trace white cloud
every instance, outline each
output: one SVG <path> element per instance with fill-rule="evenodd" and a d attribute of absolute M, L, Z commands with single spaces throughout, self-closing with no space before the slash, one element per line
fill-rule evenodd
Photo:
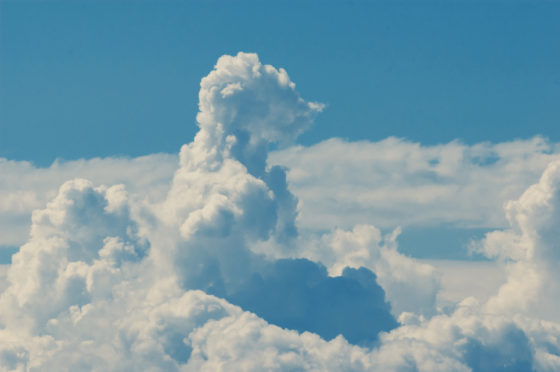
<path fill-rule="evenodd" d="M 560 276 L 557 269 L 560 262 L 560 255 L 558 243 L 560 236 L 560 160 L 549 164 L 539 181 L 527 189 L 519 199 L 509 202 L 506 207 L 506 213 L 512 227 L 507 230 L 488 233 L 478 248 L 491 257 L 498 257 L 505 261 L 508 278 L 507 282 L 501 287 L 497 295 L 489 300 L 488 309 L 504 313 L 516 313 L 524 311 L 547 320 L 560 321 L 558 294 L 560 290 Z"/>
<path fill-rule="evenodd" d="M 212 72 L 201 81 L 198 121 L 200 129 L 192 143 L 183 146 L 180 153 L 180 168 L 175 172 L 170 190 L 164 203 L 157 208 L 158 215 L 169 229 L 180 232 L 175 250 L 168 257 L 180 271 L 184 286 L 208 290 L 210 285 L 216 293 L 224 293 L 244 281 L 252 272 L 250 268 L 240 269 L 256 260 L 246 246 L 252 242 L 270 239 L 286 240 L 297 235 L 294 223 L 296 202 L 286 185 L 284 172 L 280 167 L 265 168 L 269 143 L 288 141 L 310 125 L 313 117 L 320 109 L 320 105 L 306 102 L 299 96 L 284 70 L 278 70 L 268 65 L 262 65 L 255 54 L 239 53 L 236 57 L 222 56 Z M 198 268 L 191 267 L 194 261 Z"/>
<path fill-rule="evenodd" d="M 209 75 L 201 83 L 199 123 L 200 129 L 193 142 L 182 147 L 180 155 L 180 167 L 175 173 L 167 199 L 157 210 L 161 220 L 165 222 L 167 228 L 180 233 L 167 258 L 178 273 L 181 286 L 186 289 L 198 289 L 221 296 L 254 312 L 268 320 L 273 319 L 280 325 L 302 330 L 313 330 L 325 337 L 334 337 L 333 329 L 357 342 L 373 341 L 379 330 L 387 330 L 396 325 L 388 311 L 383 292 L 372 277 L 362 280 L 347 274 L 333 281 L 316 263 L 288 259 L 280 263 L 268 262 L 250 249 L 259 243 L 271 244 L 284 253 L 296 244 L 297 231 L 295 227 L 296 200 L 287 188 L 284 170 L 278 167 L 266 168 L 267 149 L 270 143 L 286 141 L 294 137 L 309 124 L 320 105 L 307 103 L 297 93 L 285 72 L 261 64 L 255 55 L 239 53 L 236 57 L 222 57 Z M 270 291 L 289 294 L 291 289 L 293 305 L 303 309 L 292 313 L 282 300 L 273 308 L 264 304 L 262 298 Z M 362 332 L 349 314 L 370 311 L 378 316 L 368 332 Z M 341 314 L 327 313 L 327 309 L 316 305 L 329 297 L 349 302 L 346 309 L 338 308 Z M 338 284 L 338 280 L 356 287 L 356 292 L 346 298 Z M 366 304 L 358 298 L 358 294 L 372 297 L 372 303 Z M 327 320 L 327 314 L 340 315 L 337 323 Z M 287 254 L 283 257 L 300 257 Z"/>
<path fill-rule="evenodd" d="M 340 338 L 328 342 L 315 335 L 282 330 L 222 300 L 199 291 L 185 291 L 177 287 L 174 272 L 163 275 L 152 266 L 159 263 L 156 256 L 146 256 L 147 243 L 138 236 L 136 224 L 129 212 L 129 200 L 122 186 L 95 187 L 88 181 L 78 179 L 65 183 L 54 200 L 45 209 L 34 212 L 31 238 L 16 255 L 8 273 L 9 286 L 0 296 L 0 362 L 3 370 L 80 371 L 160 370 L 173 371 L 216 370 L 216 366 L 229 370 L 260 370 L 264 364 L 275 370 L 292 370 L 296 367 L 333 370 L 358 369 L 369 363 L 367 351 L 351 345 Z"/>
<path fill-rule="evenodd" d="M 94 188 L 90 182 L 82 179 L 78 179 L 64 183 L 56 198 L 48 204 L 46 209 L 34 211 L 30 239 L 15 255 L 7 273 L 9 286 L 0 296 L 0 323 L 8 327 L 18 327 L 39 330 L 46 326 L 47 321 L 71 306 L 85 304 L 95 299 L 110 296 L 113 284 L 120 281 L 128 268 L 125 262 L 140 260 L 146 253 L 149 244 L 138 237 L 136 225 L 130 218 L 127 196 L 122 186 L 105 187 Z"/>
<path fill-rule="evenodd" d="M 279 164 L 288 167 L 288 181 L 291 188 L 300 201 L 298 223 L 304 228 L 323 230 L 337 227 L 348 229 L 357 224 L 369 223 L 383 229 L 391 229 L 397 226 L 434 226 L 445 224 L 461 227 L 474 227 L 497 228 L 508 226 L 501 207 L 509 200 L 517 198 L 542 172 L 548 163 L 555 159 L 560 159 L 560 149 L 558 145 L 538 137 L 531 139 L 500 143 L 481 143 L 473 145 L 466 145 L 456 142 L 440 145 L 425 146 L 402 139 L 390 138 L 377 142 L 349 142 L 339 139 L 331 139 L 309 147 L 298 146 L 271 153 L 269 164 Z"/>
<path fill-rule="evenodd" d="M 509 229 L 490 232 L 476 247 L 489 256 L 500 258 L 505 266 L 506 273 L 505 282 L 487 302 L 480 304 L 472 298 L 464 300 L 451 313 L 438 315 L 426 321 L 416 315 L 403 314 L 400 319 L 405 324 L 382 338 L 382 347 L 374 352 L 382 355 L 386 352 L 410 356 L 418 351 L 418 343 L 430 346 L 420 357 L 412 357 L 417 361 L 421 361 L 434 349 L 445 355 L 451 355 L 465 363 L 475 371 L 518 370 L 555 371 L 560 368 L 560 326 L 558 314 L 559 277 L 557 268 L 559 263 L 558 247 L 560 215 L 560 161 L 555 161 L 548 165 L 538 183 L 531 186 L 517 199 L 507 203 L 506 214 L 510 225 Z"/>
<path fill-rule="evenodd" d="M 201 88 L 199 94 L 199 111 L 197 118 L 201 131 L 197 142 L 209 140 L 216 141 L 213 145 L 217 145 L 233 133 L 237 142 L 248 141 L 242 150 L 246 151 L 253 146 L 258 147 L 263 142 L 286 142 L 294 139 L 310 125 L 315 114 L 322 110 L 323 104 L 304 101 L 295 90 L 295 86 L 284 69 L 277 69 L 269 65 L 262 65 L 256 54 L 240 53 L 236 56 L 224 56 L 220 57 L 213 71 L 201 81 Z"/>
<path fill-rule="evenodd" d="M 328 342 L 323 340 L 315 334 L 307 333 L 299 334 L 294 331 L 287 331 L 275 326 L 267 325 L 264 321 L 249 313 L 243 313 L 237 318 L 225 318 L 215 322 L 209 322 L 189 336 L 193 343 L 194 349 L 187 370 L 198 371 L 258 371 L 262 370 L 279 371 L 295 371 L 299 370 L 320 371 L 351 371 L 368 370 L 372 364 L 371 359 L 366 350 L 350 345 L 341 337 Z"/>
<path fill-rule="evenodd" d="M 27 240 L 31 223 L 31 212 L 36 209 L 41 208 L 56 195 L 61 184 L 70 179 L 81 178 L 94 180 L 98 184 L 124 184 L 133 196 L 150 201 L 154 201 L 163 199 L 174 171 L 177 167 L 178 159 L 176 155 L 162 154 L 154 154 L 135 158 L 100 158 L 62 162 L 54 162 L 49 168 L 38 168 L 28 162 L 22 161 L 14 161 L 0 158 L 0 246 L 19 246 Z"/>
<path fill-rule="evenodd" d="M 397 325 L 388 310 L 383 291 L 369 271 L 350 271 L 342 277 L 330 278 L 319 264 L 303 260 L 268 261 L 249 250 L 250 242 L 270 240 L 279 243 L 297 237 L 294 222 L 296 201 L 286 186 L 284 171 L 280 168 L 265 169 L 268 142 L 288 141 L 310 124 L 311 116 L 320 109 L 320 105 L 307 103 L 298 96 L 284 71 L 261 65 L 254 54 L 220 58 L 215 70 L 202 84 L 201 97 L 200 131 L 195 140 L 181 150 L 179 168 L 174 175 L 169 193 L 162 203 L 158 186 L 167 176 L 165 171 L 149 176 L 143 185 L 133 184 L 141 172 L 128 179 L 132 189 L 128 194 L 123 186 L 96 186 L 83 178 L 65 182 L 46 207 L 33 212 L 29 239 L 14 256 L 7 273 L 8 285 L 0 296 L 0 323 L 2 367 L 9 370 L 130 370 L 143 369 L 166 370 L 199 369 L 184 363 L 201 363 L 200 355 L 217 348 L 216 339 L 209 334 L 201 339 L 197 332 L 211 331 L 217 319 L 262 333 L 269 344 L 261 356 L 277 369 L 290 369 L 295 366 L 327 366 L 324 353 L 308 353 L 298 357 L 280 350 L 286 342 L 326 349 L 335 344 L 334 361 L 344 355 L 337 349 L 354 350 L 367 359 L 366 352 L 339 339 L 327 343 L 318 336 L 283 330 L 241 310 L 223 300 L 192 289 L 201 289 L 244 302 L 248 306 L 256 307 L 252 284 L 256 275 L 267 275 L 272 267 L 278 276 L 265 279 L 288 290 L 295 279 L 303 295 L 290 303 L 279 297 L 281 306 L 314 306 L 318 310 L 330 310 L 320 304 L 335 297 L 340 325 L 325 315 L 308 325 L 315 312 L 295 312 L 289 320 L 301 323 L 298 329 L 312 328 L 328 336 L 342 333 L 372 340 L 379 330 Z M 255 344 L 252 337 L 235 335 L 236 342 L 226 345 L 242 351 L 231 368 L 251 363 L 245 356 Z M 367 313 L 376 314 L 368 320 L 368 328 L 359 329 L 355 310 L 360 317 Z M 283 309 L 259 312 L 270 318 L 283 314 Z M 212 355 L 212 363 L 224 364 L 224 353 Z M 217 86 L 235 84 L 217 96 L 213 95 Z M 143 194 L 142 187 L 156 186 L 155 194 Z M 337 363 L 343 368 L 357 361 L 345 359 Z M 341 285 L 353 287 L 354 292 L 346 293 Z M 135 164 L 135 160 L 121 162 L 124 167 Z M 143 158 L 144 162 L 153 164 L 154 158 Z M 26 169 L 31 174 L 40 170 Z"/>
<path fill-rule="evenodd" d="M 289 187 L 299 200 L 299 229 L 327 230 L 335 227 L 349 229 L 358 224 L 368 223 L 384 229 L 397 227 L 449 224 L 460 227 L 500 228 L 508 225 L 501 207 L 508 201 L 516 198 L 539 176 L 550 161 L 558 158 L 558 145 L 539 138 L 506 143 L 466 145 L 454 142 L 444 145 L 424 146 L 401 139 L 392 138 L 377 142 L 347 142 L 337 139 L 332 139 L 310 147 L 297 146 L 271 152 L 269 163 L 287 166 Z M 11 246 L 24 244 L 28 233 L 31 211 L 42 206 L 55 195 L 58 186 L 68 179 L 80 177 L 94 180 L 101 184 L 123 183 L 136 195 L 141 195 L 152 201 L 162 200 L 167 190 L 178 160 L 176 155 L 158 154 L 137 158 L 111 158 L 58 162 L 47 168 L 37 168 L 27 162 L 0 159 L 0 170 L 2 177 L 0 184 L 0 245 Z"/>
<path fill-rule="evenodd" d="M 534 357 L 533 345 L 525 333 L 512 321 L 501 317 L 485 314 L 475 300 L 467 299 L 461 303 L 451 315 L 438 315 L 427 321 L 412 315 L 400 317 L 404 325 L 382 337 L 382 346 L 374 352 L 374 357 L 380 361 L 388 361 L 389 366 L 388 370 L 397 370 L 397 368 L 408 371 L 418 370 L 423 371 L 437 370 L 460 371 L 524 371 L 532 369 Z"/>
<path fill-rule="evenodd" d="M 8 281 L 0 287 L 0 371 L 111 371 L 134 370 L 171 371 L 347 370 L 418 371 L 556 371 L 560 369 L 560 324 L 556 322 L 558 241 L 560 163 L 551 163 L 539 182 L 506 207 L 511 228 L 490 233 L 479 245 L 484 253 L 503 259 L 507 269 L 506 284 L 485 303 L 469 298 L 438 311 L 436 301 L 440 283 L 433 267 L 399 254 L 396 249 L 398 229 L 386 236 L 370 223 L 378 217 L 381 227 L 442 221 L 468 226 L 506 225 L 493 208 L 526 186 L 531 176 L 557 155 L 555 146 L 540 139 L 500 144 L 421 146 L 392 138 L 378 143 L 347 143 L 334 139 L 307 149 L 298 147 L 276 152 L 272 161 L 295 166 L 288 176 L 302 200 L 302 225 L 313 231 L 297 234 L 297 198 L 289 191 L 283 167 L 266 168 L 269 143 L 290 141 L 309 125 L 321 106 L 301 99 L 285 71 L 261 64 L 256 55 L 241 53 L 234 57 L 221 57 L 213 71 L 201 83 L 199 123 L 200 130 L 193 142 L 182 147 L 177 171 L 172 175 L 176 156 L 158 155 L 135 159 L 106 159 L 56 164 L 44 171 L 22 162 L 2 161 L 0 166 L 11 172 L 6 180 L 21 178 L 20 189 L 3 182 L 5 193 L 0 204 L 6 215 L 25 216 L 33 208 L 29 237 L 0 279 Z M 52 189 L 61 177 L 87 172 L 96 183 L 80 179 L 66 181 L 57 191 Z M 352 214 L 365 219 L 353 227 L 353 219 L 328 232 L 323 230 Z M 385 298 L 390 300 L 401 324 L 397 327 Z M 96 186 L 99 182 L 112 183 L 119 179 L 126 185 Z M 390 210 L 394 203 L 394 215 L 384 216 L 379 211 Z M 309 218 L 311 212 L 327 222 Z"/>

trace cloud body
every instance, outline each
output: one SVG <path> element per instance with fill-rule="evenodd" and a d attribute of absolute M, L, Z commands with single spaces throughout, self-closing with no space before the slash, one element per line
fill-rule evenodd
<path fill-rule="evenodd" d="M 125 185 L 132 198 L 151 201 L 161 200 L 168 190 L 170 181 L 177 165 L 177 156 L 166 154 L 152 154 L 152 155 L 134 158 L 99 158 L 64 162 L 57 161 L 47 168 L 37 168 L 28 162 L 0 159 L 0 231 L 0 246 L 19 246 L 25 243 L 28 237 L 31 224 L 31 215 L 33 210 L 42 208 L 57 195 L 60 185 L 69 179 L 82 178 L 94 180 L 98 184 L 105 184 L 109 185 L 120 184 Z"/>
<path fill-rule="evenodd" d="M 193 141 L 183 146 L 178 156 L 157 155 L 134 159 L 102 159 L 56 164 L 42 171 L 22 162 L 1 161 L 0 168 L 12 170 L 12 178 L 23 172 L 22 188 L 1 197 L 0 207 L 21 219 L 33 208 L 28 238 L 0 278 L 7 280 L 0 288 L 0 371 L 111 371 L 134 370 L 159 371 L 439 371 L 556 371 L 560 369 L 560 324 L 554 309 L 558 309 L 558 244 L 560 162 L 550 162 L 539 181 L 506 206 L 506 222 L 484 213 L 479 217 L 459 199 L 482 193 L 476 177 L 493 185 L 488 195 L 499 200 L 525 187 L 529 178 L 557 155 L 555 146 L 541 139 L 493 145 L 466 146 L 455 143 L 425 148 L 402 140 L 350 144 L 334 139 L 309 148 L 291 147 L 268 156 L 271 145 L 287 145 L 309 126 L 324 106 L 301 99 L 285 70 L 262 64 L 255 54 L 240 53 L 235 56 L 223 56 L 201 84 L 197 121 L 200 129 Z M 495 223 L 505 228 L 489 233 L 475 248 L 506 266 L 506 283 L 488 301 L 480 302 L 471 297 L 439 309 L 436 299 L 442 285 L 436 269 L 397 252 L 398 220 L 413 224 L 421 218 L 403 213 L 405 209 L 423 205 L 426 221 L 451 221 L 472 225 Z M 380 220 L 380 226 L 395 228 L 387 234 L 364 218 L 359 224 L 328 229 L 353 209 L 359 213 L 374 204 L 378 211 L 388 210 L 393 201 L 396 215 Z M 336 218 L 329 200 L 361 202 Z M 62 176 L 87 172 L 95 182 L 76 177 L 51 190 Z M 457 213 L 433 207 L 448 200 L 460 207 Z M 49 181 L 36 191 L 30 184 L 35 176 Z M 319 223 L 310 218 L 314 210 L 327 221 Z M 351 198 L 350 183 L 359 186 Z M 506 181 L 495 183 L 496 177 L 507 175 Z M 122 184 L 99 186 L 120 179 Z M 303 196 L 302 205 L 291 191 Z M 5 241 L 17 242 L 17 233 Z M 508 181 L 512 188 L 500 191 Z M 394 194 L 382 190 L 397 189 Z"/>
<path fill-rule="evenodd" d="M 266 168 L 268 144 L 292 139 L 310 124 L 312 116 L 321 109 L 322 105 L 307 102 L 300 98 L 285 71 L 261 65 L 256 55 L 240 54 L 234 58 L 227 56 L 220 58 L 213 71 L 201 82 L 199 123 L 200 129 L 193 142 L 182 147 L 180 155 L 180 168 L 176 171 L 169 194 L 162 207 L 162 219 L 181 233 L 172 255 L 183 289 L 199 289 L 223 297 L 277 325 L 301 331 L 312 331 L 330 340 L 340 334 L 356 342 L 374 341 L 379 331 L 392 329 L 397 324 L 385 302 L 384 291 L 375 281 L 376 277 L 368 270 L 360 275 L 351 271 L 337 278 L 330 278 L 324 268 L 313 262 L 288 258 L 270 264 L 250 249 L 255 243 L 273 241 L 277 247 L 289 245 L 296 237 L 296 199 L 287 188 L 284 170 L 279 167 Z M 368 322 L 368 313 L 372 320 L 366 330 L 360 328 L 360 322 Z"/>
<path fill-rule="evenodd" d="M 504 228 L 509 224 L 503 213 L 503 205 L 509 200 L 515 199 L 538 178 L 550 162 L 560 158 L 558 145 L 539 137 L 531 139 L 500 143 L 482 143 L 471 145 L 453 142 L 447 144 L 427 146 L 397 138 L 389 138 L 376 142 L 363 141 L 351 142 L 334 138 L 309 147 L 295 146 L 271 154 L 269 163 L 282 165 L 288 168 L 288 181 L 300 201 L 298 223 L 305 228 L 321 230 L 338 227 L 347 229 L 367 221 L 379 228 L 391 229 L 397 226 L 431 226 L 443 224 L 460 227 Z"/>
<path fill-rule="evenodd" d="M 522 311 L 537 315 L 541 318 L 558 322 L 560 318 L 557 310 L 560 305 L 557 298 L 560 288 L 558 284 L 560 278 L 557 268 L 560 261 L 560 253 L 558 244 L 560 220 L 560 162 L 556 161 L 548 166 L 537 183 L 528 188 L 519 199 L 508 203 L 506 207 L 506 213 L 511 225 L 510 229 L 488 233 L 478 248 L 490 257 L 496 257 L 505 261 L 509 279 L 500 289 L 497 295 L 488 302 L 489 309 L 502 312 L 517 312 Z"/>
<path fill-rule="evenodd" d="M 300 230 L 326 231 L 336 228 L 351 230 L 355 225 L 369 223 L 383 230 L 390 230 L 400 225 L 406 232 L 408 227 L 437 226 L 443 225 L 464 228 L 477 227 L 491 229 L 509 227 L 503 208 L 508 200 L 515 199 L 540 176 L 549 162 L 560 158 L 557 144 L 538 137 L 531 139 L 500 143 L 485 143 L 466 145 L 456 142 L 440 145 L 427 146 L 401 139 L 391 138 L 377 142 L 362 141 L 350 142 L 339 139 L 331 139 L 309 147 L 291 146 L 270 152 L 268 166 L 280 165 L 281 169 L 271 168 L 269 187 L 275 187 L 276 198 L 290 198 L 290 194 L 281 192 L 284 174 L 291 191 L 297 198 L 281 203 L 297 205 L 280 212 L 292 216 L 282 219 L 289 222 L 297 209 L 297 225 Z M 77 178 L 93 179 L 100 184 L 124 184 L 133 196 L 154 202 L 163 200 L 169 189 L 169 184 L 177 167 L 178 157 L 173 154 L 154 154 L 136 158 L 111 158 L 56 162 L 48 168 L 37 168 L 27 162 L 0 159 L 0 246 L 18 246 L 25 243 L 29 231 L 32 211 L 43 206 L 56 195 L 59 186 L 68 179 Z M 262 179 L 262 165 L 250 169 L 260 169 Z M 289 231 L 294 226 L 285 226 Z"/>
<path fill-rule="evenodd" d="M 289 141 L 308 126 L 321 105 L 303 101 L 296 92 L 285 71 L 261 65 L 256 56 L 242 53 L 235 57 L 222 57 L 215 69 L 201 84 L 199 124 L 200 130 L 194 141 L 181 149 L 178 169 L 175 173 L 168 193 L 160 202 L 128 195 L 124 186 L 97 186 L 81 178 L 64 183 L 46 207 L 33 212 L 29 239 L 14 256 L 7 273 L 8 285 L 0 297 L 0 319 L 2 338 L 2 367 L 8 370 L 112 370 L 148 368 L 159 370 L 214 370 L 215 365 L 255 369 L 262 367 L 258 359 L 248 361 L 241 352 L 235 353 L 237 359 L 226 363 L 223 350 L 213 356 L 217 346 L 212 335 L 222 326 L 255 331 L 245 337 L 235 336 L 234 348 L 253 346 L 258 335 L 271 345 L 263 351 L 262 359 L 274 369 L 281 370 L 326 365 L 319 355 L 295 355 L 292 350 L 281 351 L 282 340 L 321 347 L 355 348 L 337 335 L 343 334 L 355 342 L 374 341 L 381 330 L 389 330 L 397 325 L 374 274 L 367 269 L 345 271 L 342 276 L 331 278 L 319 263 L 289 258 L 280 261 L 270 261 L 250 250 L 252 243 L 270 241 L 280 245 L 296 238 L 296 199 L 288 190 L 284 170 L 279 167 L 266 168 L 267 149 L 270 143 Z M 238 302 L 272 321 L 304 333 L 277 328 L 212 294 Z M 263 293 L 284 307 L 261 309 L 258 302 Z M 287 303 L 281 296 L 291 293 L 293 283 L 298 285 L 300 294 Z M 289 313 L 288 319 L 279 319 L 291 305 L 305 310 Z M 332 342 L 306 334 L 308 330 L 318 332 Z M 368 321 L 368 327 L 359 329 L 360 319 Z M 278 349 L 272 357 L 268 351 L 271 347 Z M 260 274 L 263 286 L 255 285 Z M 356 349 L 367 359 L 367 353 Z"/>

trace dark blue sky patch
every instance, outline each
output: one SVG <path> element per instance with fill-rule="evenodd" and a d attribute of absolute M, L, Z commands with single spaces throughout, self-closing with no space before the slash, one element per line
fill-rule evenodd
<path fill-rule="evenodd" d="M 398 239 L 398 251 L 404 254 L 415 258 L 426 259 L 445 259 L 477 261 L 480 260 L 485 261 L 489 260 L 480 254 L 472 253 L 469 250 L 469 245 L 472 240 L 476 241 L 482 239 L 485 234 L 493 230 L 489 228 L 465 228 L 442 225 L 435 227 L 429 227 L 425 226 L 419 227 L 405 227 Z"/>
<path fill-rule="evenodd" d="M 346 268 L 340 277 L 329 277 L 325 268 L 321 265 L 305 259 L 283 259 L 275 262 L 265 271 L 260 274 L 254 274 L 240 289 L 228 296 L 228 301 L 256 314 L 271 323 L 284 328 L 313 332 L 328 340 L 341 334 L 352 344 L 370 345 L 377 340 L 378 332 L 394 329 L 398 324 L 390 312 L 390 306 L 385 300 L 385 293 L 377 283 L 375 274 L 365 268 L 355 269 Z"/>
<path fill-rule="evenodd" d="M 529 341 L 525 333 L 514 325 L 509 325 L 499 332 L 500 337 L 496 340 L 480 340 L 470 339 L 465 346 L 465 361 L 468 366 L 472 368 L 473 372 L 485 372 L 489 371 L 498 372 L 532 372 L 533 358 Z"/>
<path fill-rule="evenodd" d="M 12 260 L 12 255 L 18 252 L 19 251 L 19 247 L 13 246 L 0 246 L 0 265 L 5 264 L 11 264 Z"/>

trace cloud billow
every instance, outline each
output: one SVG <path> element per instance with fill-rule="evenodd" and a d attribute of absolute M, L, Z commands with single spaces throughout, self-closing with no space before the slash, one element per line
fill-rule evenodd
<path fill-rule="evenodd" d="M 311 124 L 314 115 L 323 108 L 320 104 L 305 102 L 297 93 L 286 72 L 260 63 L 255 55 L 241 53 L 235 57 L 224 56 L 201 84 L 199 121 L 200 130 L 194 141 L 181 149 L 179 169 L 175 172 L 168 195 L 162 203 L 150 204 L 128 194 L 122 186 L 98 187 L 81 178 L 65 183 L 47 208 L 34 211 L 30 239 L 14 257 L 7 274 L 9 284 L 0 297 L 0 362 L 6 370 L 136 370 L 150 366 L 158 370 L 203 370 L 220 355 L 211 355 L 200 336 L 223 323 L 254 324 L 260 332 L 272 332 L 271 346 L 275 347 L 285 332 L 298 343 L 299 333 L 275 328 L 273 324 L 303 332 L 314 332 L 332 341 L 335 348 L 353 349 L 346 341 L 336 337 L 341 334 L 354 343 L 365 343 L 376 340 L 379 332 L 389 330 L 397 325 L 374 274 L 367 269 L 348 269 L 342 276 L 330 277 L 322 265 L 307 260 L 290 258 L 274 261 L 251 250 L 252 245 L 262 242 L 288 247 L 296 242 L 298 236 L 295 222 L 297 201 L 288 189 L 284 168 L 278 167 L 266 168 L 268 146 L 272 143 L 288 143 Z M 277 365 L 292 366 L 322 363 L 323 356 L 315 355 L 296 360 L 291 357 Z M 303 336 L 322 349 L 331 344 L 317 336 Z M 253 311 L 269 323 L 247 314 L 244 310 Z M 241 309 L 217 297 L 222 297 L 241 305 Z M 362 362 L 348 360 L 349 364 L 364 366 Z M 289 312 L 289 308 L 306 310 Z"/>
<path fill-rule="evenodd" d="M 354 342 L 374 341 L 379 331 L 392 329 L 396 324 L 385 301 L 383 289 L 377 285 L 374 274 L 361 282 L 349 275 L 331 279 L 322 266 L 307 260 L 286 259 L 270 263 L 251 251 L 250 246 L 255 242 L 271 240 L 286 246 L 297 236 L 295 222 L 297 201 L 288 189 L 284 169 L 276 166 L 266 170 L 268 146 L 272 143 L 290 141 L 311 124 L 311 119 L 322 108 L 320 104 L 306 102 L 298 95 L 286 72 L 260 63 L 255 55 L 239 53 L 236 57 L 223 56 L 214 69 L 201 83 L 199 123 L 200 131 L 192 142 L 181 149 L 181 168 L 176 172 L 166 204 L 166 212 L 177 216 L 170 224 L 178 226 L 182 234 L 175 255 L 176 266 L 185 289 L 199 289 L 225 298 L 247 310 L 254 312 L 270 323 L 301 331 L 312 331 L 330 340 L 340 334 Z M 195 195 L 198 205 L 192 204 Z"/>
<path fill-rule="evenodd" d="M 99 186 L 80 178 L 65 182 L 47 205 L 33 212 L 30 235 L 6 270 L 7 285 L 0 291 L 0 371 L 112 371 L 135 370 L 170 371 L 442 371 L 556 371 L 560 369 L 560 327 L 555 316 L 557 286 L 543 286 L 558 279 L 553 268 L 559 257 L 556 251 L 558 212 L 559 163 L 550 164 L 540 181 L 506 208 L 511 228 L 490 233 L 479 245 L 480 252 L 502 259 L 509 270 L 506 283 L 487 304 L 470 297 L 445 309 L 436 307 L 440 279 L 432 267 L 400 254 L 396 248 L 399 228 L 384 236 L 378 228 L 364 223 L 319 233 L 298 231 L 298 199 L 291 193 L 285 167 L 267 165 L 269 148 L 275 144 L 286 145 L 309 126 L 323 105 L 301 99 L 285 70 L 262 64 L 254 53 L 220 57 L 213 71 L 201 81 L 198 123 L 200 129 L 193 141 L 181 147 L 178 167 L 170 178 L 167 171 L 155 172 L 141 187 Z M 138 173 L 155 166 L 151 158 L 123 163 Z M 514 291 L 521 278 L 526 279 L 517 298 Z M 447 174 L 453 166 L 441 163 L 438 169 Z M 166 168 L 175 158 L 159 156 Z M 25 205 L 38 203 L 26 197 Z M 541 299 L 542 312 L 535 308 Z M 9 208 L 19 207 L 10 200 Z"/>

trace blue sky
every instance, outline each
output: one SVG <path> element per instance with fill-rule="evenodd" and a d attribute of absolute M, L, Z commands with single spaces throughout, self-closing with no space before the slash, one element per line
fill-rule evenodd
<path fill-rule="evenodd" d="M 469 143 L 527 138 L 539 133 L 555 141 L 560 139 L 558 120 L 560 116 L 560 50 L 558 46 L 560 3 L 555 1 L 374 1 L 370 2 L 350 1 L 217 2 L 161 1 L 4 1 L 0 2 L 0 157 L 33 161 L 36 165 L 47 166 L 56 158 L 71 159 L 120 154 L 133 156 L 158 152 L 174 152 L 196 133 L 195 118 L 199 82 L 220 55 L 240 52 L 257 52 L 263 62 L 286 68 L 303 95 L 328 105 L 313 127 L 298 140 L 305 145 L 332 137 L 377 140 L 390 136 L 404 137 L 426 144 L 445 143 L 455 139 Z"/>

